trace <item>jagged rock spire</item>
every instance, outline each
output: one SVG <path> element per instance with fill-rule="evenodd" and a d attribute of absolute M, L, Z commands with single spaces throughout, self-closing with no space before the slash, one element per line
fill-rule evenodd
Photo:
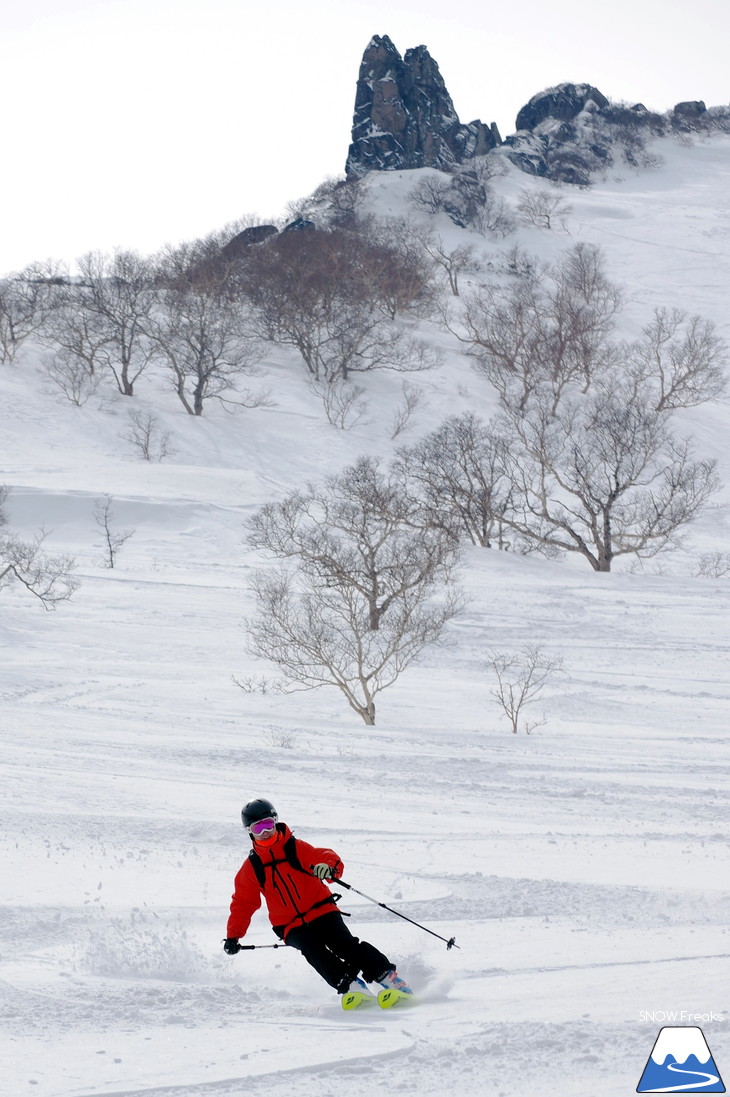
<path fill-rule="evenodd" d="M 495 124 L 488 126 L 480 121 L 461 124 L 438 67 L 424 45 L 409 49 L 403 58 L 387 36 L 373 36 L 364 53 L 358 78 L 351 144 L 346 166 L 347 178 L 357 178 L 369 171 L 395 170 L 430 166 L 448 169 L 476 155 L 483 155 L 502 142 Z"/>

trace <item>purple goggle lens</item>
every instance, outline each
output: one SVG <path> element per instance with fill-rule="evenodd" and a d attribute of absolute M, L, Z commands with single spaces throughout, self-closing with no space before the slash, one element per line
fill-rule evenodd
<path fill-rule="evenodd" d="M 276 821 L 274 818 L 266 818 L 253 823 L 248 827 L 249 831 L 255 835 L 259 835 L 271 830 L 275 829 Z"/>

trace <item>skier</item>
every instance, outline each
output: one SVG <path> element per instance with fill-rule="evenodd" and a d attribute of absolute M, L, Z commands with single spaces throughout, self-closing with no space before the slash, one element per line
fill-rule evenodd
<path fill-rule="evenodd" d="M 274 931 L 288 945 L 298 949 L 325 981 L 342 995 L 344 1009 L 362 1004 L 364 998 L 374 999 L 366 983 L 380 983 L 383 988 L 411 995 L 410 987 L 399 976 L 393 963 L 373 945 L 352 936 L 336 906 L 336 900 L 323 881 L 339 879 L 344 867 L 338 855 L 330 849 L 316 847 L 294 837 L 287 824 L 279 822 L 276 810 L 269 800 L 258 798 L 247 803 L 242 810 L 243 825 L 252 840 L 253 848 L 236 876 L 223 951 L 232 956 L 239 951 L 253 914 L 260 907 L 263 894 Z"/>

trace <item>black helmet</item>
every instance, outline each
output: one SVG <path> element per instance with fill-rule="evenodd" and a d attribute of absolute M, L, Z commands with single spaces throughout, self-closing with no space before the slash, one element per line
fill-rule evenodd
<path fill-rule="evenodd" d="M 278 815 L 272 803 L 266 799 L 258 798 L 247 803 L 243 808 L 241 814 L 244 828 L 248 828 L 253 823 L 263 819 L 270 818 L 278 821 Z"/>

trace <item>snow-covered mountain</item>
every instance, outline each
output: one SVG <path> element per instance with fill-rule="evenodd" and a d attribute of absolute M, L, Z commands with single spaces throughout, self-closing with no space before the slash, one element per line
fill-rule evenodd
<path fill-rule="evenodd" d="M 3 1093 L 61 1097 L 159 1092 L 177 1097 L 381 1092 L 610 1097 L 634 1091 L 659 1027 L 645 1012 L 679 1009 L 712 1016 L 703 1027 L 720 1071 L 730 1063 L 728 775 L 729 577 L 696 573 L 702 555 L 728 553 L 730 466 L 727 397 L 677 413 L 678 425 L 717 466 L 725 486 L 676 552 L 601 576 L 576 557 L 551 560 L 471 547 L 462 566 L 466 607 L 447 637 L 383 695 L 376 728 L 364 728 L 333 690 L 285 695 L 268 688 L 276 671 L 247 656 L 241 622 L 253 611 L 248 582 L 262 559 L 243 543 L 243 523 L 257 506 L 340 469 L 361 453 L 384 457 L 435 428 L 448 412 L 493 410 L 496 397 L 447 333 L 424 323 L 420 332 L 444 354 L 440 367 L 409 377 L 422 399 L 402 435 L 391 438 L 403 377 L 386 371 L 362 378 L 365 416 L 348 431 L 329 425 L 294 353 L 278 348 L 265 356 L 254 382 L 273 397 L 260 408 L 186 416 L 161 374 L 143 376 L 132 402 L 104 383 L 82 408 L 60 399 L 42 371 L 42 350 L 31 346 L 1 371 L 0 482 L 9 484 L 8 518 L 23 536 L 44 526 L 49 550 L 74 555 L 81 586 L 72 601 L 48 614 L 17 585 L 0 594 L 0 735 L 4 776 L 0 990 Z M 654 167 L 614 166 L 588 188 L 555 191 L 573 208 L 552 231 L 520 222 L 506 237 L 458 227 L 448 213 L 415 213 L 410 196 L 422 178 L 447 179 L 436 170 L 372 172 L 362 180 L 363 209 L 380 218 L 423 217 L 450 247 L 471 244 L 485 270 L 497 270 L 515 246 L 550 263 L 580 240 L 602 247 L 610 277 L 625 287 L 620 335 L 634 339 L 657 305 L 701 314 L 730 339 L 730 135 L 654 141 Z M 330 991 L 292 951 L 221 954 L 233 876 L 246 852 L 238 820 L 241 804 L 255 794 L 269 797 L 300 836 L 340 852 L 351 883 L 459 943 L 456 951 L 348 893 L 352 929 L 388 951 L 417 991 L 418 1005 L 409 1012 L 344 1014 Z M 517 650 L 532 642 L 565 665 L 544 696 L 545 724 L 529 736 L 511 734 L 491 692 L 487 652 Z M 499 149 L 490 192 L 515 216 L 520 194 L 546 188 Z M 145 462 L 128 439 L 131 405 L 154 414 L 171 445 L 164 462 Z M 102 567 L 94 503 L 110 494 L 119 530 L 134 530 L 113 570 Z M 248 939 L 263 946 L 274 940 L 261 913 Z M 315 200 L 306 213 L 327 217 Z"/>

